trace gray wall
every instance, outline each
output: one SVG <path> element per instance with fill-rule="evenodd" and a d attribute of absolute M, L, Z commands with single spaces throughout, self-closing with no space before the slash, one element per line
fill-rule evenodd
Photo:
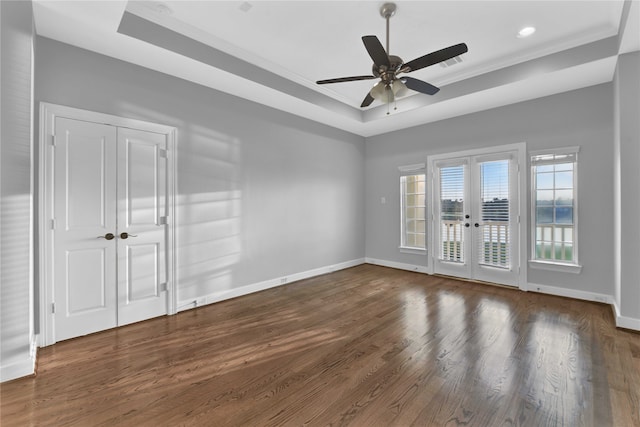
<path fill-rule="evenodd" d="M 0 3 L 1 26 L 1 112 L 0 179 L 0 243 L 0 333 L 1 337 L 0 356 L 0 381 L 31 373 L 33 366 L 30 350 L 31 340 L 33 333 L 31 325 L 32 254 L 31 153 L 31 87 L 32 17 L 31 2 L 4 2 Z"/>
<path fill-rule="evenodd" d="M 178 167 L 178 239 L 179 299 L 183 301 L 269 279 L 365 257 L 426 266 L 425 257 L 399 253 L 399 201 L 398 166 L 422 162 L 431 154 L 526 141 L 529 150 L 580 145 L 580 259 L 585 269 L 578 275 L 529 270 L 529 282 L 614 295 L 624 317 L 640 319 L 638 268 L 638 140 L 638 53 L 623 57 L 614 83 L 606 84 L 370 138 L 362 138 L 162 74 L 43 38 L 36 38 L 35 102 L 44 101 L 176 126 L 179 130 Z M 0 147 L 1 246 L 0 329 L 2 344 L 0 352 L 2 378 L 28 372 L 32 364 L 29 348 L 31 338 L 32 244 L 31 236 L 32 164 L 30 121 L 32 20 L 30 2 L 0 2 L 2 45 L 2 143 Z M 614 228 L 611 205 L 621 217 Z M 380 205 L 380 196 L 387 197 L 386 205 Z"/>
<path fill-rule="evenodd" d="M 179 79 L 38 36 L 36 40 L 35 105 L 42 101 L 178 127 L 177 172 L 178 188 L 177 237 L 178 301 L 184 302 L 231 289 L 364 257 L 364 138 L 306 120 Z"/>
<path fill-rule="evenodd" d="M 614 169 L 617 200 L 614 206 L 619 216 L 616 231 L 616 259 L 615 296 L 620 316 L 630 319 L 635 319 L 635 327 L 639 328 L 640 322 L 640 225 L 638 218 L 640 210 L 640 61 L 640 51 L 619 56 L 615 79 L 615 146 Z M 632 323 L 623 326 L 632 327 Z"/>
<path fill-rule="evenodd" d="M 579 256 L 583 269 L 581 274 L 563 273 L 528 268 L 528 282 L 537 284 L 613 295 L 613 220 L 611 212 L 613 201 L 613 140 L 613 92 L 612 83 L 592 87 L 446 120 L 374 137 L 367 139 L 365 171 L 366 183 L 366 257 L 421 266 L 427 266 L 427 257 L 400 253 L 398 247 L 400 241 L 399 180 L 398 166 L 426 162 L 427 155 L 522 142 L 527 142 L 527 150 L 572 146 L 580 146 L 578 191 L 579 203 Z M 528 205 L 527 213 L 530 217 L 530 195 L 526 194 Z M 388 203 L 380 204 L 380 197 L 386 197 Z M 527 180 L 529 176 L 525 165 L 524 176 Z"/>

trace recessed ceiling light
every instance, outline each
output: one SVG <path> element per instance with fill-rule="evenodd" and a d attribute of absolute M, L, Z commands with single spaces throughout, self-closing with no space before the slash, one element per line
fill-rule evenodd
<path fill-rule="evenodd" d="M 244 12 L 248 12 L 253 6 L 251 3 L 244 1 L 239 7 L 240 10 Z"/>
<path fill-rule="evenodd" d="M 530 36 L 535 33 L 536 29 L 537 28 L 529 26 L 521 29 L 518 33 L 518 38 L 524 38 Z"/>

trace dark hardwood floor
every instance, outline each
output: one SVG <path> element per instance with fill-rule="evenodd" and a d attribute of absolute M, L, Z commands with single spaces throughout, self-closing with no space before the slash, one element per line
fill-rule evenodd
<path fill-rule="evenodd" d="M 640 334 L 615 328 L 610 306 L 453 280 L 368 265 L 363 265 L 232 300 L 64 342 L 40 350 L 37 376 L 0 384 L 1 426 L 87 426 L 110 425 L 135 426 L 340 426 L 640 426 Z"/>

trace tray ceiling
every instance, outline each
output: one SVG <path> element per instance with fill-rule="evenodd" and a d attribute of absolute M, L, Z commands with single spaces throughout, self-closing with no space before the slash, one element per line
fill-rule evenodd
<path fill-rule="evenodd" d="M 466 42 L 470 51 L 461 56 L 462 62 L 446 67 L 435 65 L 410 74 L 442 88 L 436 96 L 410 94 L 389 107 L 376 102 L 364 110 L 358 107 L 375 80 L 317 86 L 315 80 L 371 73 L 371 61 L 361 41 L 363 35 L 375 34 L 384 44 L 386 23 L 379 13 L 381 2 L 359 1 L 70 1 L 34 1 L 34 20 L 38 34 L 185 79 L 364 136 L 379 134 L 411 126 L 605 82 L 612 80 L 617 56 L 620 52 L 640 49 L 638 22 L 638 1 L 626 5 L 621 1 L 399 1 L 390 27 L 390 52 L 406 61 L 456 43 Z M 525 26 L 536 26 L 537 32 L 528 38 L 517 38 L 518 31 Z"/>

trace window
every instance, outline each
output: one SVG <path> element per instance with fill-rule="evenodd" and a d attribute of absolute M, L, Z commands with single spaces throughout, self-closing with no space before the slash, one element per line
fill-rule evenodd
<path fill-rule="evenodd" d="M 441 241 L 439 258 L 444 261 L 451 262 L 464 263 L 465 259 L 465 235 L 464 231 L 465 217 L 465 181 L 468 174 L 468 162 L 466 159 L 462 164 L 440 165 L 436 165 L 439 171 L 438 175 L 440 199 L 440 237 Z"/>
<path fill-rule="evenodd" d="M 480 194 L 479 206 L 481 223 L 480 234 L 478 241 L 478 262 L 483 265 L 507 269 L 511 268 L 511 242 L 512 238 L 510 234 L 511 224 L 511 199 L 510 190 L 512 192 L 510 168 L 512 161 L 510 155 L 504 155 L 509 157 L 505 159 L 495 160 L 478 161 Z"/>
<path fill-rule="evenodd" d="M 401 250 L 404 249 L 424 251 L 426 247 L 425 241 L 426 237 L 425 194 L 425 174 L 424 172 L 425 164 L 418 165 L 406 166 L 400 168 L 401 174 L 400 180 L 401 186 Z"/>
<path fill-rule="evenodd" d="M 533 153 L 531 158 L 532 180 L 533 238 L 532 256 L 535 261 L 539 261 L 558 264 L 578 264 L 577 243 L 577 157 L 578 147 L 561 150 L 555 150 L 542 153 Z"/>

